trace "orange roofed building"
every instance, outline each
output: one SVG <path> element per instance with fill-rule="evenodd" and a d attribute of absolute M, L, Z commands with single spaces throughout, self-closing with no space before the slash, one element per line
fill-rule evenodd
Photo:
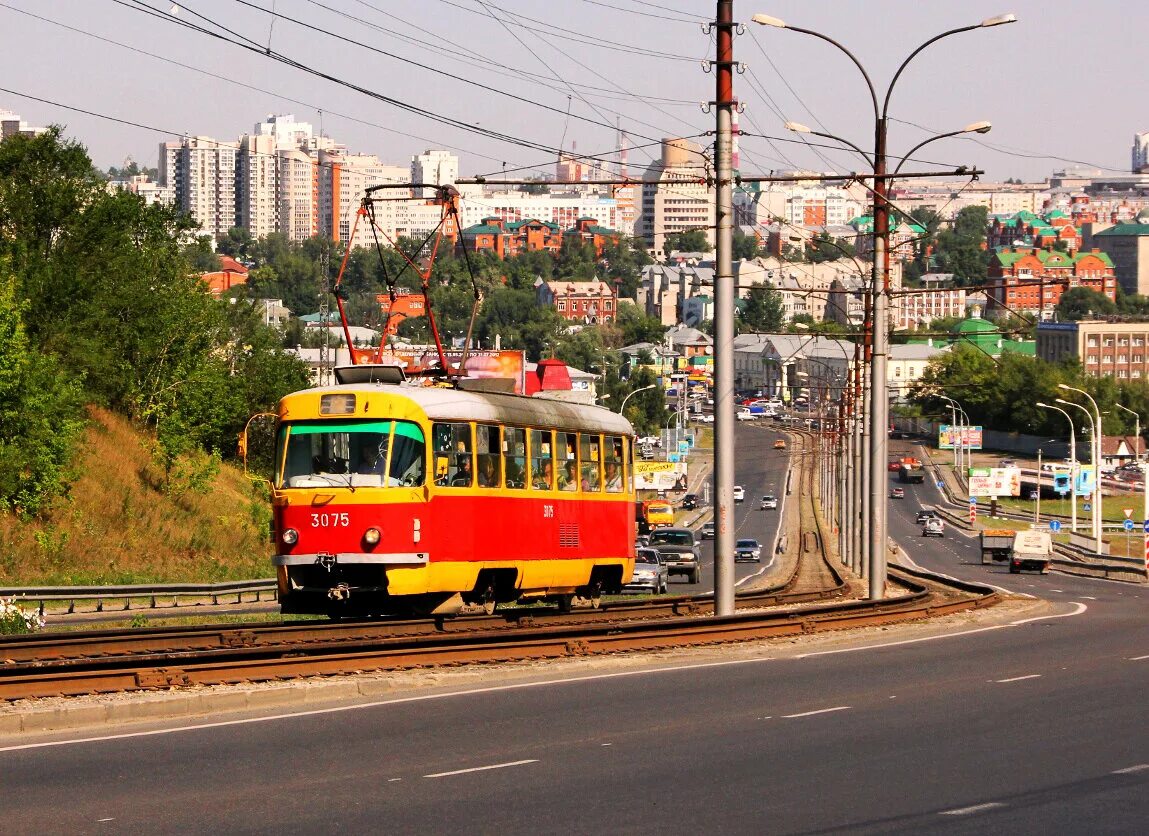
<path fill-rule="evenodd" d="M 218 297 L 235 286 L 246 284 L 248 276 L 248 268 L 230 256 L 219 256 L 220 270 L 201 274 L 201 278 L 207 283 L 209 290 L 213 296 Z"/>
<path fill-rule="evenodd" d="M 530 251 L 546 251 L 556 254 L 561 250 L 564 238 L 573 237 L 578 238 L 594 246 L 596 257 L 601 257 L 604 248 L 609 245 L 616 245 L 621 237 L 617 231 L 599 226 L 594 218 L 579 218 L 572 229 L 563 231 L 558 224 L 532 219 L 517 221 L 509 221 L 496 217 L 486 217 L 482 222 L 463 229 L 460 234 L 460 245 L 473 252 L 492 252 L 501 258 L 508 258 Z"/>
<path fill-rule="evenodd" d="M 566 320 L 588 324 L 596 324 L 613 321 L 616 317 L 616 300 L 614 290 L 604 281 L 573 281 L 556 279 L 549 282 L 536 281 L 537 300 L 539 304 L 554 307 L 560 316 Z"/>

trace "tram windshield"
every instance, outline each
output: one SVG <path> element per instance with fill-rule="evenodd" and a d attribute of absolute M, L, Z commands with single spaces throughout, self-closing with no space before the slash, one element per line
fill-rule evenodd
<path fill-rule="evenodd" d="M 277 460 L 276 486 L 280 488 L 331 487 L 373 487 L 422 486 L 425 476 L 425 440 L 421 427 L 411 421 L 304 421 L 281 424 L 277 441 Z"/>

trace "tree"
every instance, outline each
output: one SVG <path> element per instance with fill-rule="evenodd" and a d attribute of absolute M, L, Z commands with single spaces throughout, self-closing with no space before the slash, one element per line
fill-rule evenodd
<path fill-rule="evenodd" d="M 963 284 L 977 284 L 985 281 L 990 255 L 985 249 L 987 221 L 987 209 L 983 206 L 967 206 L 958 212 L 951 229 L 942 230 L 938 235 L 936 261 L 938 270 L 954 274 L 956 280 Z"/>
<path fill-rule="evenodd" d="M 250 252 L 255 242 L 249 230 L 244 227 L 234 227 L 229 229 L 217 239 L 217 252 L 244 261 L 250 258 Z"/>
<path fill-rule="evenodd" d="M 616 321 L 616 325 L 622 332 L 621 341 L 623 346 L 643 342 L 656 343 L 661 342 L 667 329 L 658 318 L 645 315 L 637 306 L 630 304 L 618 305 Z"/>
<path fill-rule="evenodd" d="M 734 260 L 751 259 L 760 254 L 761 249 L 758 238 L 753 235 L 746 235 L 738 231 L 734 231 L 733 240 L 732 256 Z"/>
<path fill-rule="evenodd" d="M 706 232 L 700 228 L 666 235 L 664 247 L 666 252 L 710 252 L 713 248 L 707 239 Z"/>
<path fill-rule="evenodd" d="M 1086 287 L 1077 286 L 1067 289 L 1061 296 L 1055 310 L 1058 319 L 1062 321 L 1076 321 L 1089 318 L 1111 315 L 1117 312 L 1117 305 L 1105 295 Z"/>
<path fill-rule="evenodd" d="M 781 294 L 773 288 L 756 282 L 749 290 L 739 316 L 740 326 L 739 330 L 762 333 L 775 333 L 781 330 L 784 314 Z"/>

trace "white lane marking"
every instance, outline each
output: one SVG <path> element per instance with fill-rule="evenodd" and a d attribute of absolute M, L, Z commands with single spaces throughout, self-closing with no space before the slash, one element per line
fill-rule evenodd
<path fill-rule="evenodd" d="M 1081 597 L 1088 600 L 1096 600 L 1098 599 L 1094 596 L 1079 596 Z"/>
<path fill-rule="evenodd" d="M 773 566 L 777 555 L 772 553 L 770 560 L 759 568 L 756 572 L 746 576 L 735 583 L 736 587 L 744 583 L 760 576 Z"/>
<path fill-rule="evenodd" d="M 850 709 L 850 706 L 839 706 L 837 707 L 829 708 L 788 715 L 781 715 L 783 719 L 787 719 L 802 718 L 822 714 L 841 711 Z"/>
<path fill-rule="evenodd" d="M 1006 806 L 1004 803 L 998 802 L 987 803 L 940 812 L 940 815 L 950 815 L 955 816 L 968 815 Z"/>
<path fill-rule="evenodd" d="M 1147 659 L 1149 659 L 1149 655 L 1142 655 L 1144 656 L 1133 657 L 1129 660 L 1132 661 L 1139 661 Z"/>
<path fill-rule="evenodd" d="M 1087 609 L 1086 605 L 1076 602 L 1071 602 L 1076 609 L 1070 612 L 1017 620 L 1003 625 L 996 625 L 956 632 L 850 648 L 844 648 L 800 654 L 792 658 L 801 659 L 822 656 L 856 652 L 863 650 L 888 648 L 942 639 L 961 637 L 1023 625 L 1028 623 L 1057 618 L 1072 617 L 1084 613 Z"/>
<path fill-rule="evenodd" d="M 1121 769 L 1115 770 L 1110 774 L 1131 774 L 1147 770 L 1149 770 L 1149 764 L 1141 764 Z"/>
<path fill-rule="evenodd" d="M 622 671 L 491 686 L 430 694 L 421 694 L 367 702 L 255 717 L 134 732 L 129 732 L 65 740 L 49 741 L 0 747 L 0 753 L 6 752 L 104 742 L 296 719 L 413 703 L 417 703 L 483 694 L 498 693 L 561 685 L 736 666 L 781 661 L 780 657 L 762 657 L 758 658 L 689 663 L 632 671 Z M 1011 623 L 915 639 L 797 655 L 788 658 L 796 659 L 873 649 L 880 649 L 919 642 L 962 637 L 1049 619 L 1075 616 L 1087 611 L 1085 604 L 1075 603 L 1076 609 L 1072 612 L 1022 619 Z"/>
<path fill-rule="evenodd" d="M 996 680 L 992 681 L 1000 684 L 1009 683 L 1032 679 L 1041 678 L 1042 675 L 1038 674 L 1033 674 L 1029 675 L 1025 675 L 1011 678 Z"/>
<path fill-rule="evenodd" d="M 423 778 L 439 778 L 484 771 L 520 766 L 530 764 L 537 763 L 538 759 L 523 760 L 457 770 L 424 775 Z"/>
<path fill-rule="evenodd" d="M 953 576 L 933 570 L 928 570 L 916 563 L 904 549 L 899 545 L 900 552 L 904 557 L 909 567 L 923 571 L 927 571 L 938 576 L 952 580 L 962 580 Z M 988 582 L 983 580 L 977 582 L 996 590 L 1023 598 L 1036 599 L 1036 596 L 1008 589 Z"/>

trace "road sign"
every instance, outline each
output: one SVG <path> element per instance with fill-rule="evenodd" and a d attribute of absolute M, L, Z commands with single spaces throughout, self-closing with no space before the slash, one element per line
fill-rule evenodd
<path fill-rule="evenodd" d="M 1145 519 L 1143 526 L 1143 529 L 1145 533 L 1149 534 L 1149 519 Z"/>
<path fill-rule="evenodd" d="M 941 480 L 937 480 L 935 484 L 938 489 L 943 489 L 944 487 L 944 482 Z"/>
<path fill-rule="evenodd" d="M 1124 528 L 1127 532 L 1132 531 L 1134 527 L 1134 522 L 1130 519 L 1126 519 L 1123 524 Z"/>
<path fill-rule="evenodd" d="M 1084 503 L 1083 508 L 1083 510 L 1088 512 L 1092 510 L 1091 504 L 1089 503 Z"/>
<path fill-rule="evenodd" d="M 976 523 L 977 510 L 976 505 L 970 505 L 969 520 L 971 524 Z"/>
<path fill-rule="evenodd" d="M 1127 519 L 1131 518 L 1134 509 L 1130 508 L 1126 508 L 1122 510 L 1124 514 Z"/>
<path fill-rule="evenodd" d="M 971 496 L 969 499 L 969 503 L 971 507 L 976 507 L 978 503 L 978 498 L 975 496 Z"/>
<path fill-rule="evenodd" d="M 1054 519 L 1056 520 L 1050 520 L 1049 524 L 1049 528 L 1055 533 L 1059 532 L 1061 528 L 1061 521 Z"/>

